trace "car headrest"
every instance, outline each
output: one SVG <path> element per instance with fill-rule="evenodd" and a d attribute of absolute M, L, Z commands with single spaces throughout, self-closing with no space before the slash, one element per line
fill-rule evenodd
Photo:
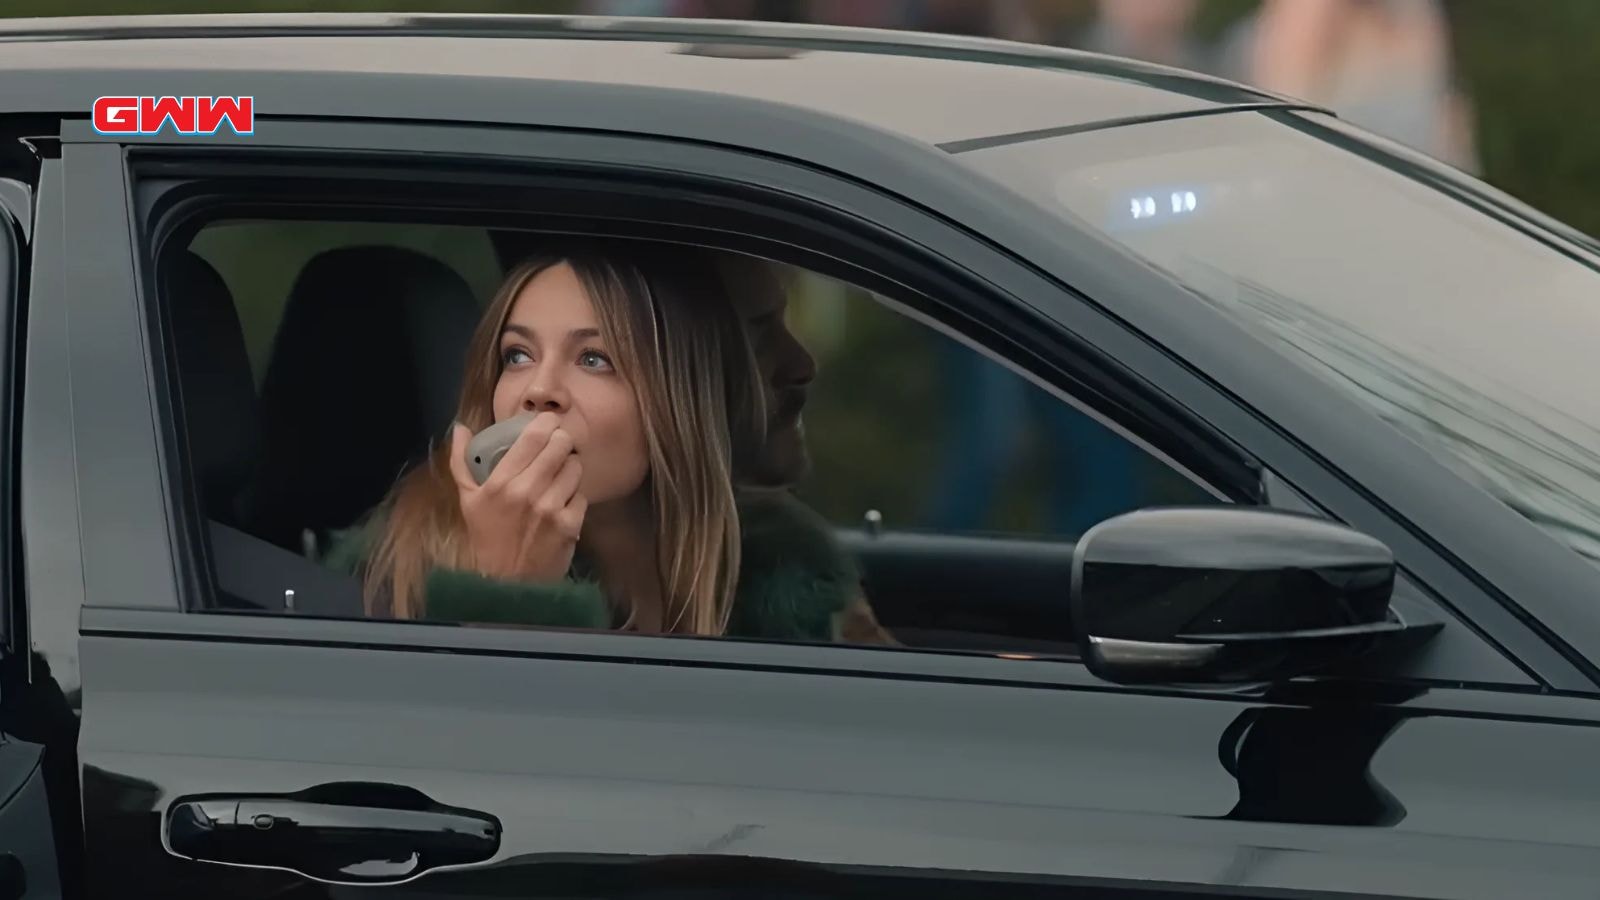
<path fill-rule="evenodd" d="M 357 246 L 326 251 L 305 264 L 291 291 L 262 386 L 263 462 L 255 488 L 252 532 L 284 547 L 299 548 L 302 529 L 318 533 L 347 526 L 381 499 L 401 472 L 425 455 L 433 439 L 443 436 L 454 415 L 466 347 L 479 315 L 479 307 L 466 281 L 446 265 L 417 251 L 387 246 Z"/>
<path fill-rule="evenodd" d="M 208 517 L 230 522 L 238 514 L 232 505 L 253 470 L 258 447 L 259 431 L 255 385 L 242 328 L 231 292 L 218 272 L 200 256 L 186 250 L 170 258 L 163 267 L 164 291 L 173 327 L 174 351 L 191 458 Z"/>

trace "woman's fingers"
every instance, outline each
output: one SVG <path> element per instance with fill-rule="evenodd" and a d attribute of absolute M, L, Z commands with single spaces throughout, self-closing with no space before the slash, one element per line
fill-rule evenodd
<path fill-rule="evenodd" d="M 556 428 L 546 441 L 544 447 L 533 461 L 507 483 L 504 489 L 507 496 L 531 501 L 539 503 L 567 459 L 572 457 L 574 445 L 570 436 L 564 429 Z"/>
<path fill-rule="evenodd" d="M 455 422 L 452 427 L 449 464 L 452 476 L 462 494 L 478 491 L 479 486 L 473 477 L 466 462 L 466 450 L 471 438 L 471 432 L 466 426 Z"/>
<path fill-rule="evenodd" d="M 579 539 L 588 504 L 585 496 L 580 493 L 573 496 L 569 503 L 555 516 L 555 523 L 561 534 L 570 540 L 575 541 Z"/>
<path fill-rule="evenodd" d="M 569 454 L 552 480 L 550 485 L 543 495 L 540 510 L 552 516 L 559 512 L 567 506 L 577 492 L 582 476 L 582 464 L 577 454 Z"/>
<path fill-rule="evenodd" d="M 560 417 L 554 413 L 544 411 L 532 419 L 523 429 L 485 481 L 483 487 L 495 491 L 503 489 L 526 469 L 543 452 L 551 435 L 560 424 Z"/>

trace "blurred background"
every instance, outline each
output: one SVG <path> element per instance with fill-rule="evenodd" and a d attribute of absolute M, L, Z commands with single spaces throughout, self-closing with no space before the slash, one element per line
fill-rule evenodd
<path fill-rule="evenodd" d="M 681 16 L 778 20 L 982 35 L 1098 51 L 1185 67 L 1257 85 L 1327 106 L 1349 121 L 1448 162 L 1591 234 L 1600 234 L 1600 117 L 1590 112 L 1600 78 L 1600 0 L 653 0 L 0 0 L 0 15 L 25 16 L 211 12 L 410 11 Z M 886 526 L 1032 534 L 1069 539 L 1099 518 L 1136 506 L 1203 499 L 1154 460 L 1005 371 L 844 286 L 796 272 L 793 324 L 822 366 L 807 416 L 817 471 L 801 492 L 833 521 L 850 525 L 870 509 L 882 512 Z M 236 283 L 257 358 L 268 354 L 284 282 L 316 248 L 359 239 L 356 228 L 337 236 L 246 227 L 207 250 Z M 383 240 L 424 249 L 464 272 L 481 272 L 474 286 L 487 295 L 496 277 L 479 239 L 435 231 L 383 235 Z M 267 272 L 247 261 L 276 258 Z M 259 254 L 262 246 L 279 246 L 281 254 Z"/>

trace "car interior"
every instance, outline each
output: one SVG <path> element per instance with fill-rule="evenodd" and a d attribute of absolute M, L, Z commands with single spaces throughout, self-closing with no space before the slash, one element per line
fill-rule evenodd
<path fill-rule="evenodd" d="M 173 341 L 179 414 L 204 527 L 215 605 L 226 609 L 343 617 L 362 616 L 359 583 L 316 562 L 335 531 L 353 524 L 380 500 L 399 475 L 426 455 L 432 439 L 445 434 L 455 409 L 461 357 L 484 302 L 461 273 L 432 255 L 409 247 L 359 241 L 313 252 L 293 276 L 266 358 L 252 364 L 238 301 L 224 273 L 195 250 L 196 242 L 173 241 L 158 264 L 169 338 Z M 882 625 L 907 647 L 1076 656 L 1068 607 L 1073 539 L 937 533 L 852 525 L 836 527 L 840 542 L 858 561 L 868 596 Z M 535 235 L 508 231 L 489 234 L 503 271 Z M 379 305 L 400 315 L 371 315 Z"/>

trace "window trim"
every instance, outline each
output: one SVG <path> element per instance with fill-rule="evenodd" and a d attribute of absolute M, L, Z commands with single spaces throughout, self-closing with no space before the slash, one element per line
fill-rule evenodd
<path fill-rule="evenodd" d="M 310 187 L 271 181 L 263 182 L 246 181 L 241 184 L 247 188 L 259 188 L 271 195 L 269 203 L 242 200 L 236 192 L 196 210 L 187 200 L 179 201 L 164 228 L 151 234 L 151 245 L 165 249 L 204 228 L 208 222 L 240 217 L 257 220 L 281 218 L 288 222 L 324 217 L 384 220 L 382 215 L 363 215 L 359 208 L 347 208 L 339 204 L 303 206 L 310 198 L 324 197 L 324 186 L 310 181 Z M 187 607 L 212 611 L 229 607 L 223 600 L 227 593 L 220 590 L 226 580 L 225 574 L 204 563 L 208 559 L 215 563 L 216 526 L 204 518 L 193 495 L 194 486 L 191 474 L 174 466 L 171 473 L 172 481 L 186 488 L 180 507 L 189 510 L 183 530 L 190 533 L 200 559 L 199 568 L 186 582 L 197 587 L 186 592 Z M 473 213 L 466 217 L 432 214 L 430 208 L 407 200 L 404 214 L 396 218 L 419 224 L 436 222 L 448 226 L 460 225 L 483 226 L 488 219 L 490 228 L 520 223 L 504 220 L 504 213 Z M 168 440 L 175 447 L 180 445 L 184 429 L 179 421 L 184 412 L 168 400 L 160 404 L 174 425 L 168 427 Z M 611 233 L 608 220 L 597 218 L 593 221 L 570 220 L 568 228 Z M 923 325 L 936 317 L 923 308 L 907 313 L 901 308 L 899 312 Z M 1260 498 L 1238 497 L 1226 498 L 1213 488 L 1203 487 L 1206 492 L 1223 499 L 1256 501 Z M 1051 391 L 1061 401 L 1086 409 L 1085 404 L 1075 399 L 1062 400 L 1059 391 Z M 375 184 L 361 192 L 382 194 L 385 185 Z M 167 396 L 174 395 L 177 385 L 168 378 Z M 1102 421 L 1105 417 L 1103 411 L 1093 410 L 1089 414 Z M 256 596 L 269 602 L 270 591 L 262 590 Z M 534 193 L 545 194 L 545 188 L 533 185 Z M 894 309 L 900 305 L 890 299 L 885 304 Z M 152 210 L 162 204 L 153 198 Z M 163 326 L 170 327 L 163 311 Z M 572 203 L 581 205 L 581 198 L 575 197 Z M 301 573 L 301 577 L 308 578 L 314 573 Z M 221 185 L 219 192 L 227 190 L 227 185 Z M 189 206 L 180 213 L 175 210 Z"/>
<path fill-rule="evenodd" d="M 463 131 L 471 132 L 481 153 L 500 162 L 524 168 L 543 163 L 625 159 L 633 172 L 689 179 L 692 175 L 707 177 L 712 171 L 728 183 L 749 183 L 751 172 L 761 173 L 759 181 L 804 202 L 820 205 L 829 201 L 840 207 L 838 193 L 853 193 L 852 200 L 891 205 L 889 210 L 907 220 L 922 217 L 911 231 L 926 235 L 928 227 L 951 229 L 952 223 L 917 207 L 908 207 L 893 197 L 834 176 L 744 153 L 635 138 L 540 132 L 526 129 L 507 130 L 443 126 L 363 126 L 354 129 L 345 123 L 305 124 L 302 137 L 316 136 L 316 140 L 295 141 L 300 157 L 326 161 L 349 160 L 355 152 L 337 147 L 384 148 L 389 159 L 428 162 L 427 155 L 448 153 L 460 145 Z M 1233 398 L 1218 394 L 1203 378 L 1152 344 L 1049 275 L 1022 263 L 1012 275 L 1048 286 L 1058 302 L 1034 303 L 1034 296 L 1017 303 L 1017 310 L 1026 310 L 1051 323 L 1059 340 L 1070 337 L 1099 357 L 1135 360 L 1123 367 L 1149 389 L 1160 393 L 1187 413 L 1198 405 L 1213 411 L 1219 402 L 1232 408 Z M 1550 647 L 1529 634 L 1511 634 L 1518 645 L 1515 653 L 1495 639 L 1488 642 L 1526 669 L 1530 655 L 1546 682 L 1554 678 L 1577 689 L 1593 688 L 1563 665 Z M 236 146 L 221 149 L 221 155 L 179 151 L 157 161 L 136 152 L 135 166 L 149 166 L 140 175 L 174 175 L 196 165 L 221 165 L 221 172 L 236 164 L 230 160 L 261 159 L 264 155 Z M 973 252 L 994 253 L 998 248 L 967 233 L 962 240 L 964 260 L 939 255 L 943 262 L 958 267 L 971 261 Z M 1187 394 L 1199 389 L 1212 395 L 1205 404 L 1186 404 L 1169 392 L 1179 382 Z M 453 152 L 440 168 L 465 164 L 469 156 Z M 991 289 L 1016 299 L 1020 293 L 990 283 Z M 1488 637 L 1466 616 L 1462 622 L 1488 641 Z M 1430 584 L 1436 596 L 1443 593 L 1427 578 L 1418 576 L 1421 583 Z M 909 232 L 896 235 L 903 243 L 914 241 Z M 918 252 L 929 253 L 929 247 L 911 244 Z M 1426 567 L 1438 570 L 1437 563 L 1424 559 Z M 276 160 L 284 160 L 282 147 L 276 149 Z M 663 151 L 670 151 L 671 161 L 663 161 Z M 371 141 L 375 130 L 384 139 Z M 979 274 L 966 267 L 966 273 L 977 278 Z M 515 156 L 511 161 L 499 159 L 500 155 Z M 1500 638 L 1508 636 L 1505 630 L 1495 631 Z M 714 158 L 716 166 L 708 165 L 707 157 Z M 1239 445 L 1223 438 L 1236 451 Z M 495 141 L 478 140 L 491 134 Z M 860 284 L 860 277 L 845 277 Z M 1456 577 L 1457 584 L 1472 584 Z M 815 265 L 826 274 L 837 274 Z M 1368 518 L 1375 510 L 1363 510 Z M 1483 608 L 1480 598 L 1473 605 Z M 1238 420 L 1233 414 L 1222 418 Z"/>
<path fill-rule="evenodd" d="M 29 287 L 29 269 L 26 256 L 31 246 L 30 235 L 32 190 L 19 182 L 7 180 L 0 184 L 0 524 L 4 531 L 0 535 L 0 658 L 25 657 L 27 626 L 27 592 L 21 575 L 22 531 L 18 500 L 20 481 L 20 421 L 22 372 L 26 303 Z"/>
<path fill-rule="evenodd" d="M 614 665 L 690 667 L 742 672 L 767 671 L 836 679 L 871 678 L 996 687 L 1227 700 L 1253 699 L 1292 703 L 1303 692 L 1308 701 L 1327 694 L 1315 681 L 1209 685 L 1158 684 L 1126 685 L 1101 680 L 1079 661 L 1053 657 L 920 648 L 655 635 L 546 628 L 532 629 L 477 628 L 458 624 L 393 620 L 318 619 L 274 614 L 223 612 L 200 615 L 173 610 L 85 607 L 82 628 L 84 637 L 310 646 L 361 652 L 447 653 L 526 659 L 552 659 Z M 1537 685 L 1398 678 L 1382 682 L 1429 696 L 1467 691 L 1469 696 L 1552 697 Z"/>

